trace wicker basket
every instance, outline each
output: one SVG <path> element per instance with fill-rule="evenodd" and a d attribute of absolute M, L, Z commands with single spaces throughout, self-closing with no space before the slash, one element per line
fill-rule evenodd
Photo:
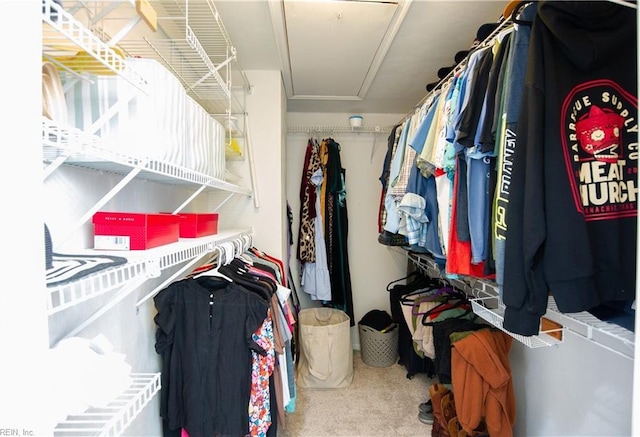
<path fill-rule="evenodd" d="M 362 360 L 366 364 L 373 367 L 388 367 L 395 363 L 398 357 L 398 327 L 387 332 L 380 332 L 369 326 L 358 324 Z"/>

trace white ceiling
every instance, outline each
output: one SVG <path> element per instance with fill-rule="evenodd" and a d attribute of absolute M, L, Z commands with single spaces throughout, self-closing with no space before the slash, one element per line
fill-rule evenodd
<path fill-rule="evenodd" d="M 238 64 L 245 70 L 281 70 L 288 101 L 288 112 L 407 113 L 426 95 L 426 84 L 438 80 L 437 73 L 439 68 L 453 65 L 455 52 L 469 48 L 475 38 L 479 25 L 498 21 L 507 1 L 460 1 L 402 0 L 391 2 L 346 0 L 322 1 L 284 0 L 217 0 L 215 6 L 237 52 Z"/>

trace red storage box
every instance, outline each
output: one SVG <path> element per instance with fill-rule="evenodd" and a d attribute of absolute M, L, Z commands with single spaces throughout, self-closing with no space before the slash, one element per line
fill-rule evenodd
<path fill-rule="evenodd" d="M 94 248 L 106 250 L 144 250 L 178 241 L 179 237 L 179 217 L 171 214 L 153 214 L 118 212 L 98 212 L 93 216 L 94 232 Z"/>
<path fill-rule="evenodd" d="M 180 221 L 180 227 L 179 234 L 180 238 L 194 238 L 218 234 L 218 213 L 179 213 Z"/>

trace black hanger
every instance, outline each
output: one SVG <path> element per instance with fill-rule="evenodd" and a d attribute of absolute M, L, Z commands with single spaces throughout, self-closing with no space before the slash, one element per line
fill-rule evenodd
<path fill-rule="evenodd" d="M 261 281 L 258 279 L 263 279 L 249 273 L 238 270 L 237 268 L 229 265 L 224 265 L 219 268 L 219 272 L 233 280 L 237 284 L 242 286 L 249 291 L 254 292 L 267 301 L 269 301 L 273 292 L 275 292 L 276 286 L 272 287 L 270 281 L 266 280 Z"/>
<path fill-rule="evenodd" d="M 193 278 L 199 285 L 208 290 L 211 291 L 219 290 L 225 287 L 232 282 L 227 279 L 221 276 L 203 275 Z"/>
<path fill-rule="evenodd" d="M 434 294 L 435 291 L 437 291 L 438 287 L 437 285 L 429 283 L 427 286 L 414 290 L 402 295 L 399 299 L 400 305 L 409 306 L 414 306 L 417 302 L 413 299 L 411 299 L 412 296 L 429 295 Z"/>
<path fill-rule="evenodd" d="M 417 270 L 415 270 L 407 275 L 407 276 L 394 280 L 389 283 L 388 284 L 386 288 L 387 291 L 391 291 L 390 287 L 393 285 L 405 280 L 411 279 L 424 276 Z"/>
<path fill-rule="evenodd" d="M 512 12 L 511 17 L 511 21 L 517 24 L 529 26 L 533 23 L 532 22 L 531 20 L 521 20 L 517 18 L 518 15 L 523 8 L 529 4 L 535 2 L 529 1 L 522 1 L 516 6 Z"/>
<path fill-rule="evenodd" d="M 471 313 L 472 309 L 470 303 L 466 297 L 456 301 L 455 300 L 451 307 L 450 307 L 445 310 L 451 309 L 458 308 L 462 307 L 466 305 L 468 306 L 465 312 L 456 316 L 450 317 L 446 320 L 455 319 L 459 319 L 464 317 Z M 435 307 L 424 313 L 422 317 L 421 322 L 423 326 L 433 326 L 436 322 L 429 322 L 427 318 L 437 310 L 441 307 L 452 303 L 450 301 L 446 301 L 441 303 Z"/>

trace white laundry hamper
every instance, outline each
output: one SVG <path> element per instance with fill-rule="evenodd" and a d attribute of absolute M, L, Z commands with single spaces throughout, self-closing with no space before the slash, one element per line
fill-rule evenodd
<path fill-rule="evenodd" d="M 351 340 L 350 317 L 344 312 L 337 309 L 325 307 L 319 307 L 301 310 L 298 316 L 300 357 L 297 366 L 297 373 L 296 384 L 303 388 L 328 389 L 348 387 L 353 381 L 353 352 Z"/>

